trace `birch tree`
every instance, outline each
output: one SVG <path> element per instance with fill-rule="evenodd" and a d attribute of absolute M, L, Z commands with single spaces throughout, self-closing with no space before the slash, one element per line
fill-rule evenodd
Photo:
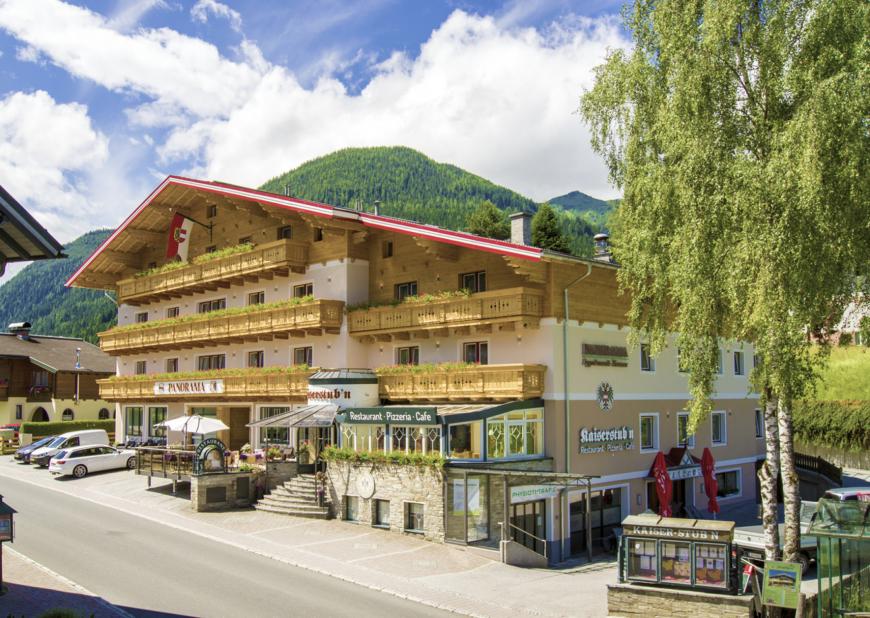
<path fill-rule="evenodd" d="M 632 51 L 612 51 L 596 70 L 595 86 L 581 97 L 581 114 L 591 127 L 592 145 L 604 157 L 612 181 L 624 191 L 613 248 L 622 288 L 631 292 L 630 318 L 633 339 L 650 338 L 655 353 L 664 347 L 667 333 L 676 331 L 681 361 L 688 373 L 692 430 L 710 413 L 720 344 L 724 341 L 751 340 L 760 361 L 750 374 L 754 391 L 760 393 L 765 412 L 767 459 L 760 473 L 768 558 L 776 558 L 776 477 L 782 476 L 786 510 L 785 559 L 795 560 L 799 545 L 799 505 L 791 429 L 791 402 L 807 395 L 826 357 L 825 337 L 856 292 L 856 274 L 867 274 L 870 248 L 870 208 L 868 204 L 868 88 L 870 5 L 862 0 L 638 0 L 624 11 L 625 26 L 634 40 Z"/>

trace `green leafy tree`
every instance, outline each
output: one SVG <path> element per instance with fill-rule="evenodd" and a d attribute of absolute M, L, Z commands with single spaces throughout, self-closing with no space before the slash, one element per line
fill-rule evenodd
<path fill-rule="evenodd" d="M 558 219 L 555 212 L 551 206 L 545 203 L 541 205 L 537 212 L 532 219 L 531 242 L 533 246 L 563 253 L 570 253 L 570 248 L 569 243 L 566 237 L 563 233 Z"/>
<path fill-rule="evenodd" d="M 862 344 L 867 347 L 870 347 L 870 315 L 862 317 L 859 323 L 859 331 Z"/>
<path fill-rule="evenodd" d="M 767 458 L 760 473 L 767 557 L 778 556 L 775 487 L 781 470 L 786 506 L 785 558 L 796 559 L 799 539 L 799 499 L 793 456 L 791 405 L 812 388 L 828 346 L 815 350 L 807 331 L 823 334 L 838 321 L 854 291 L 855 274 L 868 272 L 870 232 L 867 222 L 868 168 L 868 87 L 870 4 L 859 0 L 804 0 L 796 2 L 747 0 L 637 0 L 624 14 L 635 45 L 631 51 L 613 51 L 596 71 L 595 86 L 581 98 L 581 114 L 591 126 L 593 147 L 604 157 L 613 182 L 624 189 L 624 199 L 617 212 L 619 235 L 613 242 L 621 286 L 631 292 L 632 339 L 650 335 L 655 350 L 664 346 L 668 332 L 678 332 L 677 343 L 689 374 L 691 425 L 696 426 L 710 412 L 720 338 L 752 340 L 761 359 L 751 378 L 764 403 Z"/>
<path fill-rule="evenodd" d="M 485 237 L 504 240 L 510 238 L 510 226 L 505 212 L 501 210 L 491 202 L 489 200 L 485 200 L 470 214 L 466 220 L 466 230 L 470 233 Z"/>

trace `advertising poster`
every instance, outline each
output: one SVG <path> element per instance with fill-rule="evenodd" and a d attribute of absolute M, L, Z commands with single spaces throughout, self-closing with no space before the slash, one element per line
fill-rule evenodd
<path fill-rule="evenodd" d="M 797 563 L 768 561 L 765 565 L 766 569 L 765 573 L 762 597 L 762 604 L 794 609 L 797 609 L 800 597 L 801 575 L 801 565 Z"/>

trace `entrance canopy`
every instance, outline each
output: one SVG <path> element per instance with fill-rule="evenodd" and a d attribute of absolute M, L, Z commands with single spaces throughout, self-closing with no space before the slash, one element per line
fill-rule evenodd
<path fill-rule="evenodd" d="M 337 404 L 306 404 L 293 406 L 289 412 L 272 416 L 246 425 L 255 428 L 270 427 L 330 427 L 334 421 L 338 408 Z"/>
<path fill-rule="evenodd" d="M 687 447 L 678 447 L 671 449 L 664 457 L 668 474 L 672 481 L 675 481 L 703 476 L 700 459 L 691 454 Z M 647 478 L 655 478 L 654 465 L 650 469 Z"/>

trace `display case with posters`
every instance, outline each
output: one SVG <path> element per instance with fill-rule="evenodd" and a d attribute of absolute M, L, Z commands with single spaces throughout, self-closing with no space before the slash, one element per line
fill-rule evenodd
<path fill-rule="evenodd" d="M 628 516 L 622 523 L 623 529 L 620 553 L 620 581 L 694 588 L 736 593 L 736 577 L 731 558 L 731 547 L 735 522 L 672 518 L 664 518 L 654 514 Z"/>

